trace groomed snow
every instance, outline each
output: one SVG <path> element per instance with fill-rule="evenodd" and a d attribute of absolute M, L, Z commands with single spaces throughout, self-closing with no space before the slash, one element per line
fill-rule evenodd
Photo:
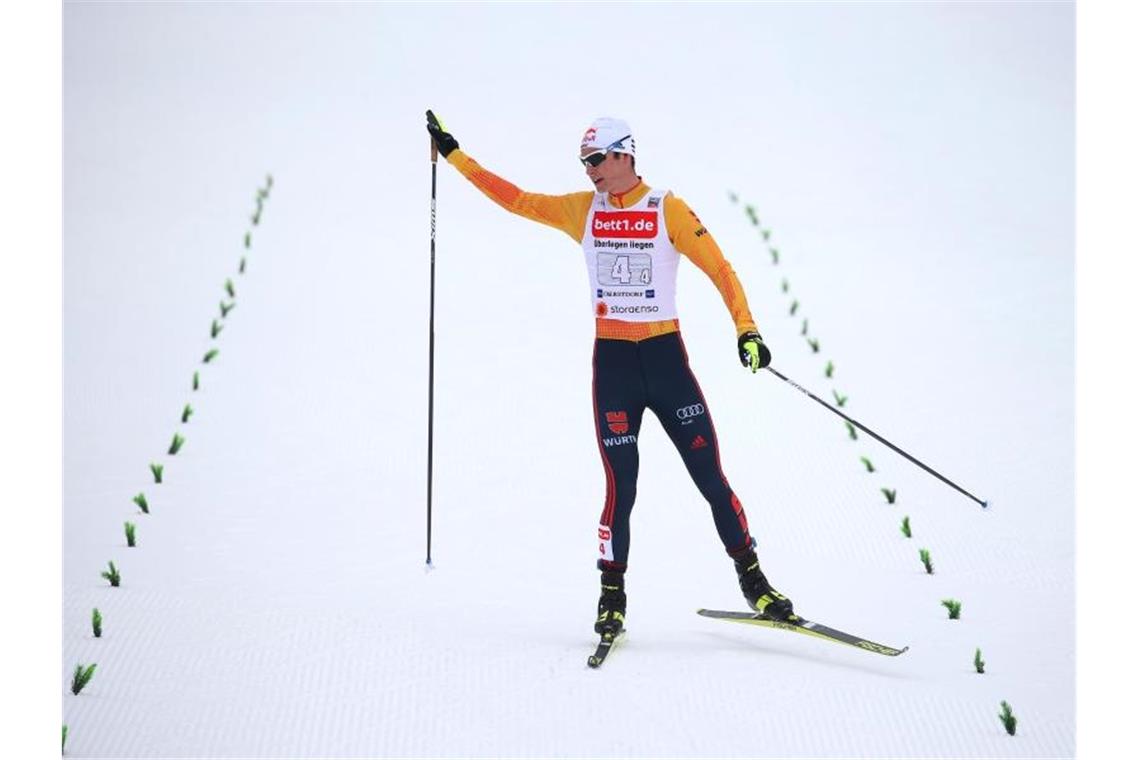
<path fill-rule="evenodd" d="M 62 706 L 70 757 L 400 756 L 551 757 L 1071 757 L 1074 750 L 1073 436 L 1073 7 L 1064 5 L 616 5 L 496 5 L 66 4 L 65 11 L 65 487 Z M 599 672 L 586 669 L 597 588 L 593 542 L 604 486 L 590 415 L 591 320 L 580 251 L 564 235 L 501 212 L 444 163 L 438 167 L 434 571 L 424 571 L 429 169 L 423 110 L 433 107 L 472 156 L 525 189 L 558 194 L 587 188 L 574 155 L 583 128 L 598 114 L 626 117 L 637 134 L 639 172 L 653 185 L 672 188 L 696 210 L 731 260 L 780 370 L 819 395 L 848 394 L 848 413 L 996 506 L 987 512 L 876 443 L 848 440 L 841 421 L 770 374 L 750 375 L 737 365 L 732 325 L 715 289 L 694 266 L 682 265 L 679 305 L 686 346 L 716 422 L 724 470 L 747 509 L 766 572 L 807 616 L 911 651 L 894 660 L 789 634 L 699 619 L 694 609 L 743 605 L 706 509 L 659 425 L 647 418 L 633 528 L 627 640 Z M 235 281 L 238 303 L 215 342 L 208 336 L 227 277 Z M 67 687 L 78 662 L 99 664 L 94 681 L 78 698 Z M 753 203 L 781 256 L 777 267 L 742 206 Z M 275 180 L 259 226 L 248 221 L 267 171 Z M 1011 739 L 996 717 L 1006 699 L 1021 721 Z M 98 575 L 110 559 L 122 569 L 123 587 L 112 590 Z M 962 620 L 949 622 L 939 601 L 962 599 Z M 102 610 L 104 637 L 91 638 L 90 608 Z M 138 524 L 139 547 L 125 547 L 123 521 Z M 175 430 L 188 440 L 176 458 L 164 454 Z M 814 355 L 800 332 L 805 316 L 822 352 Z M 917 549 L 931 549 L 936 575 L 924 575 Z M 165 483 L 150 483 L 149 462 L 166 463 Z M 146 492 L 152 514 L 139 516 L 130 498 Z M 973 673 L 974 647 L 982 647 L 987 673 Z M 915 538 L 898 531 L 909 514 Z"/>

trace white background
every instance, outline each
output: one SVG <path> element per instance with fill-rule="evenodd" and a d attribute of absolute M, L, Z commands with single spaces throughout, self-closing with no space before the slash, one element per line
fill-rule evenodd
<path fill-rule="evenodd" d="M 1072 12 L 1067 6 L 851 6 L 618 9 L 606 23 L 640 30 L 593 72 L 580 7 L 486 7 L 466 12 L 453 39 L 438 29 L 459 7 L 68 6 L 65 11 L 65 504 L 63 668 L 98 659 L 101 671 L 87 693 L 63 699 L 71 754 L 729 754 L 1064 755 L 1073 752 L 1072 265 Z M 829 390 L 777 286 L 787 276 L 858 417 L 999 504 L 989 515 L 884 450 L 846 441 L 834 418 L 767 375 L 754 378 L 734 367 L 731 327 L 712 287 L 692 268 L 682 274 L 682 319 L 691 355 L 719 425 L 726 471 L 749 510 L 769 573 L 806 613 L 913 649 L 893 662 L 768 632 L 725 630 L 691 615 L 694 606 L 740 604 L 703 506 L 653 422 L 644 431 L 627 649 L 599 674 L 582 669 L 596 582 L 589 560 L 602 485 L 588 418 L 589 317 L 575 247 L 557 234 L 502 214 L 443 165 L 440 183 L 435 572 L 422 573 L 426 154 L 420 113 L 434 106 L 473 155 L 526 188 L 559 193 L 582 186 L 570 152 L 592 116 L 613 112 L 633 122 L 645 179 L 674 188 L 696 208 L 733 261 L 781 368 L 822 393 Z M 150 460 L 161 460 L 226 276 L 233 276 L 254 188 L 267 168 L 278 179 L 206 387 L 152 516 L 139 519 L 143 546 L 127 555 L 119 533 Z M 776 269 L 726 189 L 757 205 L 785 259 Z M 928 579 L 896 526 L 902 512 L 922 527 L 940 572 Z M 114 556 L 129 574 L 125 589 L 100 588 L 96 568 Z M 1006 698 L 1024 720 L 1016 740 L 1005 737 L 992 713 Z M 93 603 L 109 618 L 105 640 L 90 640 L 86 618 Z M 936 601 L 948 594 L 964 599 L 965 620 L 950 624 Z M 992 664 L 985 677 L 969 672 L 975 644 Z M 883 505 L 878 485 L 898 487 L 900 505 Z M 873 477 L 860 472 L 860 453 L 881 466 Z M 508 655 L 501 643 L 507 626 L 521 643 Z"/>

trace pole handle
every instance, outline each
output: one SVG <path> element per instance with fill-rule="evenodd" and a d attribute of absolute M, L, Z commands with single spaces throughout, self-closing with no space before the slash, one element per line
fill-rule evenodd
<path fill-rule="evenodd" d="M 438 157 L 438 148 L 434 140 L 429 134 L 429 139 L 431 150 L 431 163 L 436 165 Z"/>

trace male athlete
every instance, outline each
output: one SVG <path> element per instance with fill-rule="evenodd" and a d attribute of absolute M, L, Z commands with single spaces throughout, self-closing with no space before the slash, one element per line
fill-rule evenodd
<path fill-rule="evenodd" d="M 606 495 L 598 532 L 602 589 L 594 631 L 611 638 L 623 629 L 626 606 L 624 579 L 630 542 L 629 521 L 635 498 L 639 462 L 637 438 L 646 407 L 653 411 L 678 450 L 694 482 L 710 506 L 719 537 L 735 564 L 741 589 L 752 609 L 782 620 L 793 616 L 793 602 L 773 589 L 761 571 L 743 507 L 721 471 L 717 440 L 707 403 L 691 370 L 680 332 L 675 303 L 676 273 L 682 254 L 704 271 L 718 288 L 735 323 L 739 359 L 754 372 L 768 365 L 772 357 L 755 326 L 740 282 L 709 233 L 685 202 L 668 191 L 647 186 L 635 172 L 635 142 L 629 125 L 620 119 L 599 118 L 583 133 L 579 158 L 594 190 L 561 195 L 527 193 L 489 171 L 459 149 L 457 141 L 428 110 L 427 128 L 440 153 L 485 195 L 510 212 L 563 231 L 583 247 L 596 323 L 593 375 L 594 419 L 606 480 Z"/>

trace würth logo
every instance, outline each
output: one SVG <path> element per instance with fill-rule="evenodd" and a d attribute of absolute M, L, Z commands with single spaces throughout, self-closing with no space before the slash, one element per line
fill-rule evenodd
<path fill-rule="evenodd" d="M 606 412 L 606 421 L 609 428 L 615 435 L 621 435 L 629 431 L 629 427 L 627 413 L 623 411 L 617 412 Z"/>
<path fill-rule="evenodd" d="M 594 238 L 639 238 L 650 239 L 657 236 L 657 212 L 636 211 L 607 212 L 599 211 L 594 214 L 592 228 Z"/>
<path fill-rule="evenodd" d="M 693 440 L 690 447 L 692 451 L 701 448 L 707 447 L 708 445 L 705 439 L 701 435 L 697 435 Z"/>

